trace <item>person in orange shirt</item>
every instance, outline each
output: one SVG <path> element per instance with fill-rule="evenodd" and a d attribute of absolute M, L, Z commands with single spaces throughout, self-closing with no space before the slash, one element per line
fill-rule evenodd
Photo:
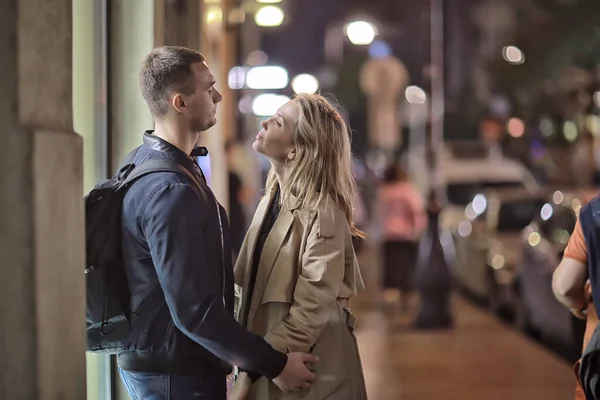
<path fill-rule="evenodd" d="M 588 279 L 587 263 L 588 259 L 588 253 L 581 226 L 579 220 L 577 220 L 574 230 L 566 247 L 563 258 L 553 275 L 553 280 L 552 284 L 555 297 L 573 313 L 576 317 L 587 320 L 583 343 L 583 348 L 585 349 L 599 321 L 595 308 L 591 300 L 591 291 Z M 575 400 L 585 400 L 585 395 L 578 379 L 575 394 Z M 579 376 L 579 366 L 581 359 L 574 365 L 574 371 L 577 377 Z"/>

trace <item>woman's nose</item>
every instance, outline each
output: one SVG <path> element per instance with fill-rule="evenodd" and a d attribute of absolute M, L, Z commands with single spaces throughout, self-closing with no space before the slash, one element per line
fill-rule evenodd
<path fill-rule="evenodd" d="M 267 127 L 267 123 L 268 121 L 266 120 L 261 122 L 261 125 L 266 131 Z"/>

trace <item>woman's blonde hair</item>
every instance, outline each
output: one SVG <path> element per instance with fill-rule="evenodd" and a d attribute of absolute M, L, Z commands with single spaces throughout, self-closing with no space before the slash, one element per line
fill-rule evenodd
<path fill-rule="evenodd" d="M 299 110 L 299 117 L 295 124 L 293 139 L 296 154 L 290 165 L 290 174 L 285 184 L 281 189 L 281 193 L 283 200 L 291 193 L 300 200 L 300 208 L 314 210 L 330 197 L 344 213 L 349 223 L 352 235 L 364 238 L 364 233 L 355 227 L 353 221 L 353 204 L 357 190 L 355 181 L 352 171 L 352 160 L 350 136 L 350 130 L 339 113 L 327 99 L 317 94 L 299 94 L 292 101 L 296 103 Z M 271 170 L 267 179 L 267 190 L 273 190 L 276 180 L 275 172 Z"/>

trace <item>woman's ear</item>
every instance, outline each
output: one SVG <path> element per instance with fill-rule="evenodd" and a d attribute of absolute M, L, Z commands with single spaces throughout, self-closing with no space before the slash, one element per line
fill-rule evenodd
<path fill-rule="evenodd" d="M 293 149 L 289 151 L 287 157 L 288 160 L 293 161 L 295 159 L 296 155 L 296 151 L 297 150 Z"/>

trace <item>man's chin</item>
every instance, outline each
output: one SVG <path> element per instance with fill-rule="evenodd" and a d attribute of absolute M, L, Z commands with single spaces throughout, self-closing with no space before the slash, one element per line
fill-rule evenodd
<path fill-rule="evenodd" d="M 200 125 L 198 125 L 194 131 L 197 132 L 203 132 L 208 130 L 214 126 L 215 126 L 217 121 L 215 119 L 206 124 Z"/>

